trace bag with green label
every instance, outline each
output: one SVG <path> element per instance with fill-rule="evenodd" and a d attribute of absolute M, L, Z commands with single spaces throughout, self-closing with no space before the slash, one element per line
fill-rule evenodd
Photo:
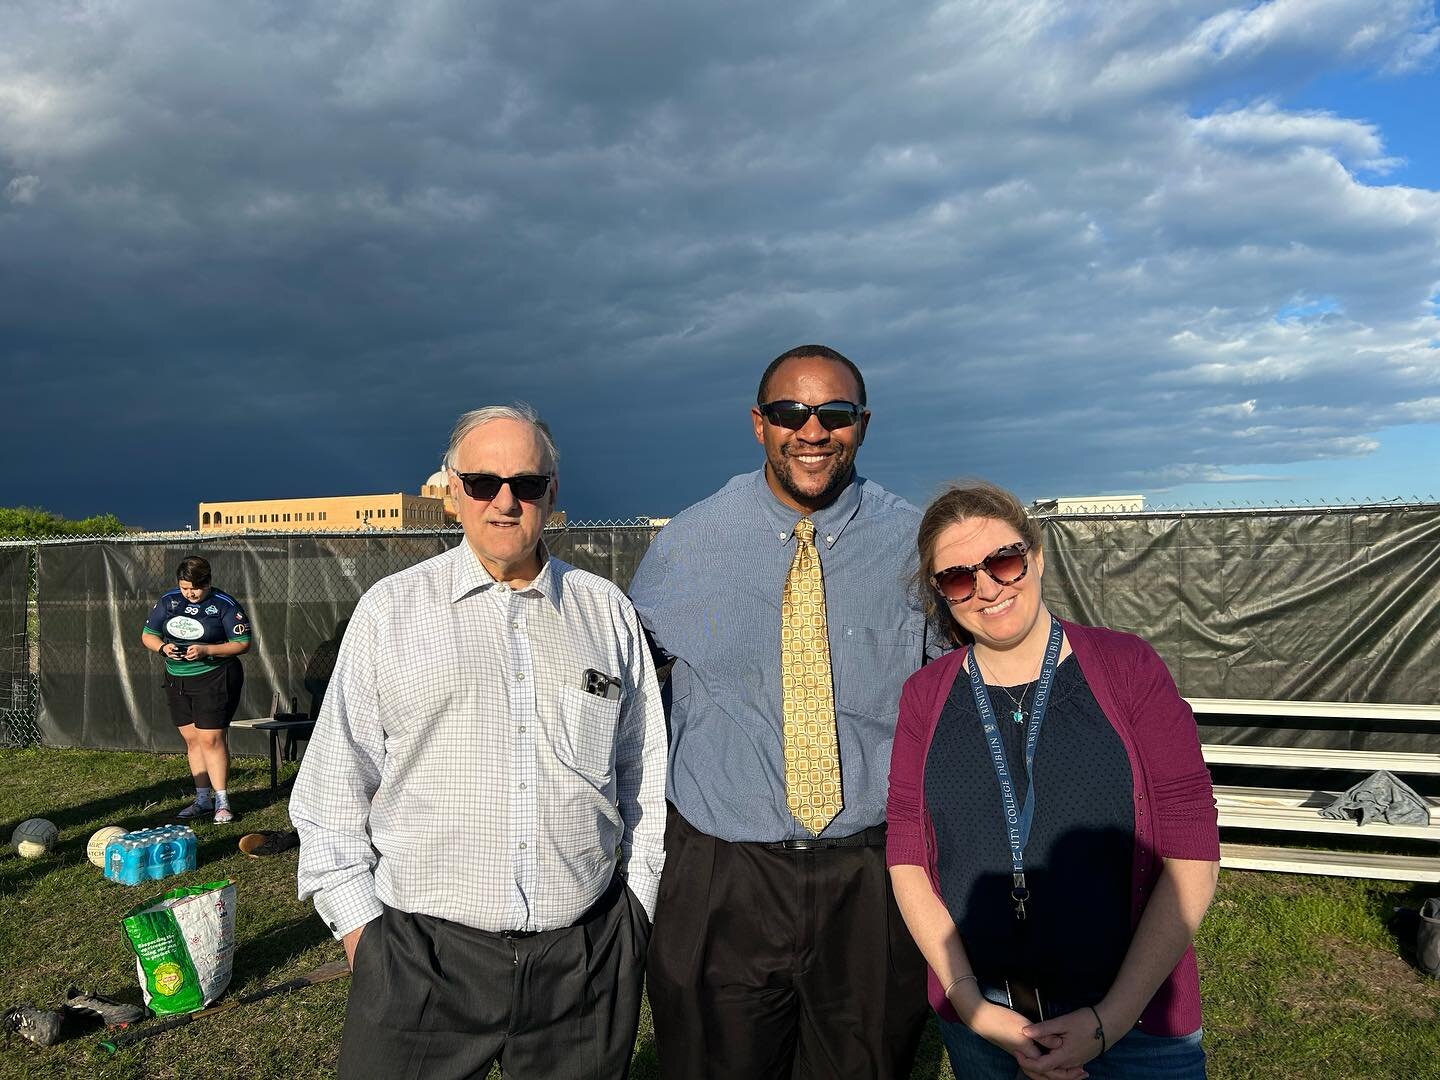
<path fill-rule="evenodd" d="M 131 947 L 137 958 L 137 972 L 147 1006 L 157 1015 L 188 1013 L 206 1007 L 222 994 L 230 981 L 232 969 L 236 888 L 232 881 L 228 880 L 173 889 L 128 911 L 121 919 Z"/>

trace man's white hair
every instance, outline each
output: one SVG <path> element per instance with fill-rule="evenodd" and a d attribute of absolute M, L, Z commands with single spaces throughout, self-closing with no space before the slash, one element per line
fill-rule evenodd
<path fill-rule="evenodd" d="M 542 445 L 546 460 L 546 471 L 552 475 L 557 471 L 559 454 L 547 425 L 541 420 L 533 407 L 524 402 L 516 402 L 510 405 L 487 406 L 467 412 L 458 419 L 452 432 L 447 450 L 442 460 L 443 468 L 455 470 L 459 445 L 476 428 L 495 420 L 506 419 L 528 423 L 535 429 Z"/>

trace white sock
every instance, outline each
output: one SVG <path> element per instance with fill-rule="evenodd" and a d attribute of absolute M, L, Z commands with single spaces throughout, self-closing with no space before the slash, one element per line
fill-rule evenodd
<path fill-rule="evenodd" d="M 228 807 L 228 796 L 226 790 L 216 788 L 214 794 L 214 799 L 216 807 Z"/>
<path fill-rule="evenodd" d="M 201 805 L 209 805 L 212 801 L 212 789 L 208 787 L 201 787 L 197 785 L 196 790 L 196 802 Z"/>

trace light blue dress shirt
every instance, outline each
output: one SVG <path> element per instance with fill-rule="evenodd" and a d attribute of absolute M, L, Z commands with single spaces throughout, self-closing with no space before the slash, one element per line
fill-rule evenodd
<path fill-rule="evenodd" d="M 668 797 L 693 827 L 727 841 L 768 842 L 809 836 L 786 808 L 780 680 L 780 616 L 783 587 L 795 552 L 793 528 L 802 515 L 776 500 L 761 471 L 734 478 L 717 493 L 685 510 L 658 533 L 631 583 L 630 596 L 656 645 L 676 660 L 670 677 Z M 847 836 L 884 821 L 890 755 L 902 684 L 927 658 L 927 626 L 918 598 L 908 590 L 920 513 L 914 506 L 857 476 L 834 503 L 813 515 L 825 590 L 836 706 L 844 805 L 821 836 Z"/>

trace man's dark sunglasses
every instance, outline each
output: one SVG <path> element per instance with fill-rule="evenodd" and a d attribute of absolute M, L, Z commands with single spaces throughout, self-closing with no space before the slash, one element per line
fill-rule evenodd
<path fill-rule="evenodd" d="M 526 474 L 504 477 L 482 472 L 472 473 L 460 473 L 455 474 L 460 479 L 467 494 L 475 500 L 490 500 L 495 498 L 502 487 L 508 484 L 515 498 L 524 501 L 538 501 L 544 497 L 552 480 L 552 476 L 541 474 Z"/>
<path fill-rule="evenodd" d="M 1028 570 L 1028 544 L 1022 540 L 992 552 L 978 564 L 969 566 L 954 566 L 936 572 L 930 579 L 932 585 L 941 596 L 951 604 L 963 603 L 974 595 L 977 585 L 977 574 L 981 569 L 999 585 L 1006 586 L 1014 584 L 1024 578 Z"/>
<path fill-rule="evenodd" d="M 818 417 L 822 427 L 829 431 L 854 425 L 864 410 L 853 402 L 838 400 L 814 406 L 791 400 L 781 400 L 757 405 L 761 413 L 770 423 L 792 430 L 797 430 L 805 426 L 812 415 Z"/>

